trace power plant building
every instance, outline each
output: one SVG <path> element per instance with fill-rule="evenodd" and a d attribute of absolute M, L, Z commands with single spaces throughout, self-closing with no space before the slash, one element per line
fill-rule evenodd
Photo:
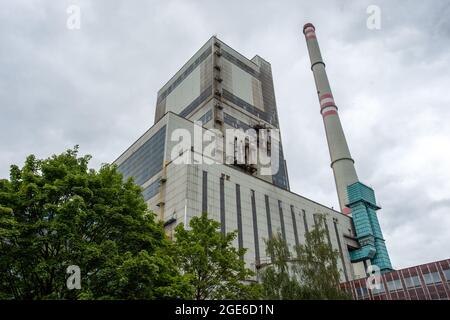
<path fill-rule="evenodd" d="M 327 241 L 340 253 L 338 264 L 343 282 L 365 277 L 367 265 L 376 264 L 384 271 L 392 269 L 376 214 L 378 208 L 373 190 L 359 181 L 348 148 L 327 78 L 313 26 L 307 23 L 304 29 L 325 126 L 341 211 L 337 211 L 290 191 L 287 165 L 279 132 L 279 122 L 270 63 L 258 56 L 248 59 L 214 36 L 208 40 L 200 49 L 158 92 L 154 124 L 115 161 L 125 179 L 133 176 L 135 183 L 143 187 L 143 196 L 149 207 L 163 221 L 168 235 L 172 237 L 175 226 L 182 223 L 188 226 L 190 219 L 204 212 L 221 223 L 222 232 L 239 231 L 234 246 L 247 249 L 244 259 L 249 268 L 256 270 L 271 260 L 266 256 L 264 240 L 278 233 L 293 247 L 305 242 L 305 233 L 314 227 L 317 214 L 326 214 Z"/>

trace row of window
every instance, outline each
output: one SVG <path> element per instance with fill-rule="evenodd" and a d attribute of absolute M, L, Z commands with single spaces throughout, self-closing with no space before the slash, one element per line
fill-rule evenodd
<path fill-rule="evenodd" d="M 240 68 L 244 71 L 248 73 L 257 79 L 259 78 L 259 72 L 250 67 L 240 60 L 233 55 L 224 50 L 221 51 L 223 57 L 232 63 Z"/>
<path fill-rule="evenodd" d="M 279 157 L 278 161 L 279 165 L 278 171 L 272 176 L 272 180 L 275 185 L 279 187 L 284 189 L 288 189 L 289 187 L 286 166 L 283 154 L 283 151 L 281 143 L 279 145 Z"/>
<path fill-rule="evenodd" d="M 423 277 L 425 285 L 429 285 L 439 283 L 442 281 L 439 272 L 433 272 L 429 273 L 424 273 Z M 404 282 L 407 289 L 421 287 L 421 282 L 419 276 L 415 275 L 416 276 L 412 276 L 404 278 Z M 387 289 L 389 292 L 393 292 L 404 289 L 402 283 L 400 279 L 386 281 Z M 367 287 L 360 287 L 355 289 L 359 298 L 367 297 L 369 294 Z M 381 294 L 386 292 L 385 287 L 383 283 L 381 283 L 379 288 L 373 289 L 373 294 Z M 444 269 L 443 272 L 445 277 L 447 281 L 450 281 L 450 269 Z"/>
<path fill-rule="evenodd" d="M 162 169 L 164 154 L 165 143 L 166 127 L 164 126 L 160 129 L 137 150 L 132 154 L 122 163 L 118 166 L 118 170 L 123 174 L 124 181 L 130 177 L 133 177 L 136 184 L 141 185 L 151 178 Z"/>
<path fill-rule="evenodd" d="M 224 123 L 229 125 L 237 129 L 240 129 L 247 130 L 251 129 L 251 126 L 244 122 L 239 120 L 228 114 L 224 112 Z"/>
<path fill-rule="evenodd" d="M 299 245 L 298 233 L 297 228 L 297 223 L 303 223 L 305 232 L 309 231 L 305 210 L 301 209 L 301 213 L 296 213 L 293 205 L 290 206 L 290 210 L 283 210 L 283 204 L 281 200 L 278 200 L 278 208 L 277 212 L 272 212 L 270 204 L 270 200 L 268 195 L 264 195 L 265 210 L 266 216 L 266 221 L 257 221 L 261 216 L 257 216 L 256 206 L 255 191 L 251 189 L 251 197 L 250 201 L 252 209 L 252 215 L 254 236 L 255 254 L 255 259 L 258 263 L 260 259 L 259 242 L 258 227 L 256 227 L 262 223 L 267 223 L 267 232 L 270 239 L 274 234 L 272 228 L 272 220 L 280 222 L 280 226 L 282 237 L 286 240 L 285 219 L 291 218 L 294 231 L 294 236 L 295 244 Z M 219 197 L 220 201 L 220 213 L 221 231 L 225 233 L 226 210 L 225 205 L 225 179 L 223 175 L 220 179 Z M 236 193 L 236 205 L 238 232 L 238 236 L 242 234 L 242 221 L 241 204 L 240 185 L 235 183 Z M 202 205 L 202 210 L 206 211 L 208 206 L 207 185 L 207 172 L 203 170 Z M 337 238 L 339 251 L 341 255 L 342 262 L 344 265 L 344 259 L 342 255 L 342 249 L 336 226 L 335 227 L 336 236 Z M 328 225 L 326 225 L 326 231 L 328 240 L 331 246 L 330 233 L 329 235 Z M 316 224 L 316 216 L 313 217 Z"/>
<path fill-rule="evenodd" d="M 204 125 L 209 122 L 212 118 L 212 111 L 211 109 L 209 110 L 202 116 L 198 119 L 202 124 L 203 125 Z"/>
<path fill-rule="evenodd" d="M 277 112 L 277 108 L 275 98 L 273 85 L 273 81 L 270 69 L 270 64 L 263 63 L 260 69 L 261 71 L 259 79 L 261 82 L 261 89 L 264 106 L 264 110 L 271 115 L 270 120 L 271 124 L 278 128 L 279 126 Z"/>
<path fill-rule="evenodd" d="M 202 62 L 210 55 L 212 51 L 211 47 L 209 47 L 187 68 L 164 92 L 163 92 L 158 96 L 157 101 L 158 104 L 170 94 L 184 79 L 188 77 L 191 72 Z"/>
<path fill-rule="evenodd" d="M 152 198 L 158 194 L 160 185 L 160 180 L 158 179 L 145 188 L 142 193 L 145 201 L 146 201 Z"/>
<path fill-rule="evenodd" d="M 186 107 L 179 113 L 180 116 L 185 118 L 191 113 L 203 102 L 212 94 L 212 86 L 210 86 L 207 88 L 196 98 Z"/>
<path fill-rule="evenodd" d="M 276 110 L 273 88 L 273 86 L 265 86 L 269 81 L 271 82 L 273 78 L 264 72 L 259 72 L 250 67 L 230 53 L 224 50 L 222 50 L 223 57 L 249 74 L 255 78 L 261 81 L 262 87 L 262 92 L 265 111 Z M 244 101 L 240 101 L 238 97 L 236 102 L 231 99 L 227 98 L 227 99 L 248 111 L 253 114 L 277 127 L 278 127 L 278 123 L 277 118 L 275 112 L 258 112 L 258 109 Z M 225 99 L 229 92 L 224 89 L 224 95 Z"/>
<path fill-rule="evenodd" d="M 225 89 L 223 89 L 223 97 L 238 106 L 242 108 L 248 112 L 265 121 L 269 123 L 271 123 L 271 115 L 261 110 L 241 99 L 232 93 Z"/>

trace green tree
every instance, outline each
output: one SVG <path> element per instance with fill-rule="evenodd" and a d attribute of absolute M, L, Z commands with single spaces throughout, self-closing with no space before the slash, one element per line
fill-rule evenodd
<path fill-rule="evenodd" d="M 263 267 L 262 271 L 260 272 L 262 288 L 262 295 L 264 299 L 277 300 L 298 300 L 303 298 L 303 292 L 299 282 L 292 273 L 291 267 L 292 259 L 293 259 L 286 242 L 282 237 L 280 233 L 268 240 L 265 240 L 267 257 L 270 257 L 270 263 Z"/>
<path fill-rule="evenodd" d="M 231 244 L 238 234 L 235 232 L 224 234 L 220 233 L 220 224 L 214 220 L 208 218 L 205 212 L 201 216 L 192 218 L 189 223 L 190 229 L 186 230 L 182 224 L 177 226 L 175 235 L 176 239 L 175 245 L 177 249 L 175 252 L 179 265 L 185 274 L 189 276 L 191 285 L 194 287 L 194 292 L 190 298 L 198 300 L 211 299 L 249 299 L 259 297 L 259 286 L 256 284 L 247 284 L 243 282 L 253 275 L 252 271 L 246 268 L 242 258 L 246 249 L 237 249 Z"/>
<path fill-rule="evenodd" d="M 130 179 L 124 183 L 115 166 L 104 165 L 97 171 L 88 168 L 89 156 L 78 157 L 78 146 L 61 154 L 40 161 L 32 155 L 28 156 L 23 167 L 11 166 L 10 179 L 0 180 L 0 299 L 143 299 L 173 297 L 184 297 L 190 294 L 190 287 L 185 277 L 180 275 L 169 252 L 172 245 L 166 237 L 161 223 L 157 223 L 153 214 L 149 212 L 141 194 L 141 188 L 135 185 Z M 70 265 L 79 265 L 81 272 L 81 290 L 68 290 L 66 286 L 66 268 Z"/>
<path fill-rule="evenodd" d="M 262 296 L 266 299 L 295 300 L 318 299 L 350 299 L 350 296 L 339 289 L 340 276 L 337 264 L 338 252 L 331 247 L 326 240 L 325 215 L 316 215 L 316 223 L 315 228 L 305 234 L 305 243 L 296 247 L 292 255 L 285 240 L 278 234 L 272 238 L 266 241 L 266 253 L 271 258 L 271 262 L 261 270 Z"/>
<path fill-rule="evenodd" d="M 297 262 L 294 266 L 295 272 L 299 275 L 300 281 L 311 299 L 349 299 L 350 297 L 340 289 L 340 275 L 337 263 L 339 252 L 331 247 L 327 240 L 326 227 L 325 229 L 326 217 L 323 213 L 316 215 L 316 224 L 312 231 L 306 233 L 304 245 L 296 246 Z"/>

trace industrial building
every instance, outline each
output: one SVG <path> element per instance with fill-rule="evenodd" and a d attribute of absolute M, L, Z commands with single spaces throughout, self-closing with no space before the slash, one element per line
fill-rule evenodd
<path fill-rule="evenodd" d="M 327 77 L 313 25 L 307 23 L 303 30 L 311 60 L 311 68 L 316 83 L 321 115 L 324 122 L 340 206 L 340 212 L 290 191 L 287 165 L 279 132 L 279 123 L 270 63 L 257 55 L 251 59 L 246 58 L 216 37 L 210 38 L 158 92 L 154 124 L 115 161 L 124 178 L 133 177 L 135 182 L 143 188 L 143 196 L 149 207 L 164 223 L 167 234 L 171 236 L 176 225 L 183 223 L 187 226 L 190 219 L 204 212 L 221 223 L 222 232 L 238 231 L 235 247 L 247 249 L 244 259 L 249 268 L 256 270 L 269 260 L 266 255 L 264 240 L 279 232 L 291 247 L 305 242 L 305 232 L 314 227 L 316 214 L 326 214 L 327 241 L 341 254 L 338 263 L 342 283 L 365 277 L 367 265 L 375 264 L 384 272 L 392 269 L 376 214 L 378 208 L 373 190 L 358 180 Z M 216 141 L 214 152 L 208 152 L 211 141 Z M 228 135 L 238 129 L 245 134 Z M 263 163 L 263 154 L 271 161 Z M 259 152 L 253 153 L 254 142 Z"/>

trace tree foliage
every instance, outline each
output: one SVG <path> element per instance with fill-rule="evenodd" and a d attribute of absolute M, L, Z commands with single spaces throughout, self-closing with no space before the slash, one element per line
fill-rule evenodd
<path fill-rule="evenodd" d="M 305 244 L 296 247 L 296 252 L 298 261 L 295 265 L 296 271 L 300 276 L 300 280 L 304 287 L 312 294 L 312 298 L 317 299 L 347 299 L 349 296 L 339 289 L 340 279 L 340 275 L 337 263 L 339 252 L 333 249 L 326 239 L 326 215 L 320 214 L 316 216 L 316 227 L 311 231 L 306 233 L 305 240 Z"/>
<path fill-rule="evenodd" d="M 157 223 L 153 214 L 149 212 L 141 194 L 141 189 L 130 180 L 123 182 L 115 166 L 104 165 L 97 171 L 88 168 L 89 156 L 78 157 L 78 147 L 40 161 L 32 155 L 28 156 L 23 167 L 11 166 L 10 179 L 0 180 L 0 298 L 31 299 L 138 299 L 173 297 L 184 297 L 190 294 L 190 286 L 178 272 L 172 257 L 168 252 L 172 246 L 165 236 L 161 223 Z M 70 265 L 78 265 L 81 270 L 81 290 L 68 290 L 66 286 L 66 268 Z"/>
<path fill-rule="evenodd" d="M 261 272 L 262 285 L 247 281 L 255 274 L 245 266 L 243 258 L 246 249 L 236 249 L 233 245 L 237 232 L 221 234 L 219 223 L 208 218 L 206 213 L 190 219 L 190 227 L 187 231 L 182 224 L 175 229 L 176 243 L 171 243 L 165 235 L 163 226 L 147 208 L 142 196 L 142 189 L 130 179 L 125 182 L 115 166 L 105 164 L 97 171 L 88 168 L 90 156 L 78 157 L 78 147 L 42 160 L 29 155 L 22 168 L 11 166 L 9 179 L 0 179 L 0 299 L 159 299 L 163 298 L 202 299 L 334 299 L 348 298 L 338 288 L 337 252 L 332 249 L 325 240 L 324 217 L 319 217 L 316 228 L 307 234 L 305 244 L 296 248 L 293 256 L 280 234 L 266 242 L 267 252 L 273 262 Z M 66 270 L 69 265 L 78 265 L 81 271 L 81 290 L 69 290 L 65 284 L 68 277 Z"/>
<path fill-rule="evenodd" d="M 296 247 L 292 255 L 285 240 L 278 234 L 274 237 L 266 241 L 266 251 L 272 262 L 266 267 L 261 272 L 263 298 L 268 299 L 280 299 L 284 300 L 291 299 L 295 300 L 312 299 L 351 299 L 348 295 L 339 289 L 340 276 L 337 264 L 339 253 L 330 246 L 326 240 L 325 215 L 316 215 L 316 227 L 305 234 L 305 243 Z"/>
<path fill-rule="evenodd" d="M 267 256 L 271 258 L 271 263 L 263 268 L 261 272 L 262 293 L 263 299 L 278 300 L 296 300 L 303 299 L 303 292 L 299 282 L 293 275 L 291 269 L 292 255 L 289 250 L 287 243 L 282 237 L 280 233 L 268 240 L 265 240 Z"/>
<path fill-rule="evenodd" d="M 243 282 L 253 275 L 252 271 L 246 268 L 242 258 L 246 249 L 237 249 L 231 244 L 236 237 L 236 232 L 224 234 L 220 233 L 220 224 L 216 221 L 208 218 L 205 212 L 201 216 L 192 218 L 189 225 L 190 229 L 186 230 L 182 224 L 176 226 L 176 243 L 175 241 L 177 261 L 184 273 L 190 277 L 190 282 L 194 288 L 192 299 L 200 300 L 209 299 L 245 299 L 254 298 L 259 295 L 259 288 L 257 284 L 250 285 Z"/>

